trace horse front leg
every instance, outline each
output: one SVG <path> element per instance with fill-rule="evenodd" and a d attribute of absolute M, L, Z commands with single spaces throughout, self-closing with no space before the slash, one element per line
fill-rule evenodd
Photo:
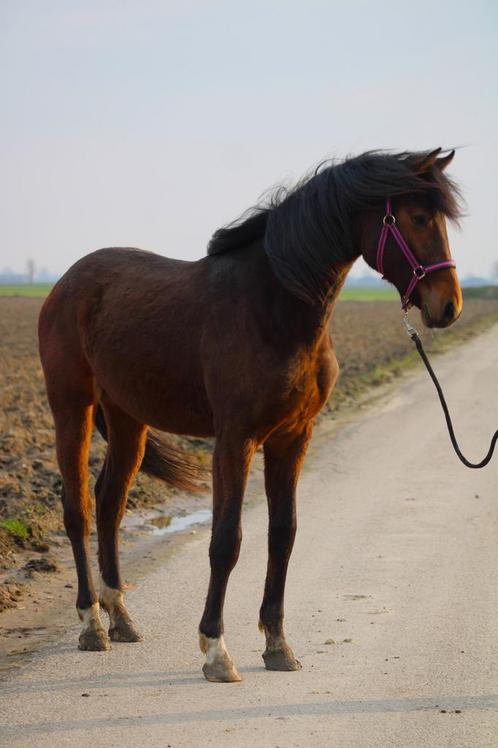
<path fill-rule="evenodd" d="M 296 487 L 301 467 L 313 426 L 309 423 L 297 433 L 274 434 L 264 445 L 265 465 L 265 484 L 269 509 L 268 564 L 264 595 L 260 613 L 259 628 L 265 633 L 266 647 L 263 657 L 267 669 L 271 670 L 292 671 L 301 669 L 301 665 L 294 655 L 286 640 L 283 627 L 284 613 L 284 594 L 287 570 L 296 532 Z"/>
<path fill-rule="evenodd" d="M 242 680 L 227 650 L 224 639 L 223 610 L 226 589 L 230 573 L 238 560 L 242 535 L 241 530 L 241 507 L 250 463 L 256 447 L 252 440 L 231 437 L 227 434 L 217 437 L 213 458 L 213 513 L 212 534 L 209 552 L 211 569 L 209 587 L 204 611 L 199 628 L 200 649 L 206 656 L 203 672 L 207 680 L 215 682 L 236 682 Z"/>

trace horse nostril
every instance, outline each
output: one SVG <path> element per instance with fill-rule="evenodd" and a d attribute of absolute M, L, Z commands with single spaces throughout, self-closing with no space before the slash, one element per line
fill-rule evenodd
<path fill-rule="evenodd" d="M 446 305 L 444 310 L 443 317 L 443 318 L 445 322 L 449 322 L 453 320 L 455 315 L 455 307 L 453 301 L 449 301 Z"/>

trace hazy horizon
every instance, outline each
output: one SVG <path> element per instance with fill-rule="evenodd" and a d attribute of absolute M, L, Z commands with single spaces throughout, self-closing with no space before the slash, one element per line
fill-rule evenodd
<path fill-rule="evenodd" d="M 2 120 L 0 191 L 0 265 L 23 273 L 28 259 L 58 275 L 83 254 L 102 246 L 137 246 L 182 259 L 201 258 L 212 231 L 247 210 L 272 184 L 292 183 L 325 157 L 343 157 L 373 148 L 420 149 L 461 146 L 449 171 L 462 188 L 468 207 L 460 232 L 450 227 L 450 240 L 460 274 L 490 276 L 492 265 L 498 260 L 496 202 L 498 98 L 498 6 L 490 2 L 419 2 L 415 9 L 406 3 L 386 2 L 253 2 L 250 6 L 226 2 L 111 1 L 0 1 Z M 358 264 L 354 272 L 362 275 L 366 266 Z"/>

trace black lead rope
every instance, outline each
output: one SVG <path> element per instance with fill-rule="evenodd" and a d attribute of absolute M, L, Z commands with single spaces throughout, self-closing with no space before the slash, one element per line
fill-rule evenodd
<path fill-rule="evenodd" d="M 463 464 L 469 468 L 478 469 L 485 467 L 490 461 L 493 455 L 498 438 L 498 429 L 493 435 L 488 452 L 484 458 L 478 463 L 472 463 L 463 455 L 458 445 L 448 407 L 441 387 L 425 352 L 419 336 L 417 332 L 411 325 L 405 313 L 404 320 L 407 332 L 414 343 L 421 358 L 436 388 L 445 417 L 448 430 L 453 447 L 458 457 Z"/>

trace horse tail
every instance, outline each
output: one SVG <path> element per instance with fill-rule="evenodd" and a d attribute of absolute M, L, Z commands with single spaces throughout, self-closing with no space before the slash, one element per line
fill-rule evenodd
<path fill-rule="evenodd" d="M 140 471 L 163 481 L 180 490 L 198 491 L 203 489 L 208 478 L 208 469 L 200 464 L 191 456 L 165 438 L 154 433 L 148 432 L 145 450 L 140 469 Z M 98 404 L 95 413 L 95 426 L 106 442 L 108 441 L 107 427 L 102 406 Z"/>

